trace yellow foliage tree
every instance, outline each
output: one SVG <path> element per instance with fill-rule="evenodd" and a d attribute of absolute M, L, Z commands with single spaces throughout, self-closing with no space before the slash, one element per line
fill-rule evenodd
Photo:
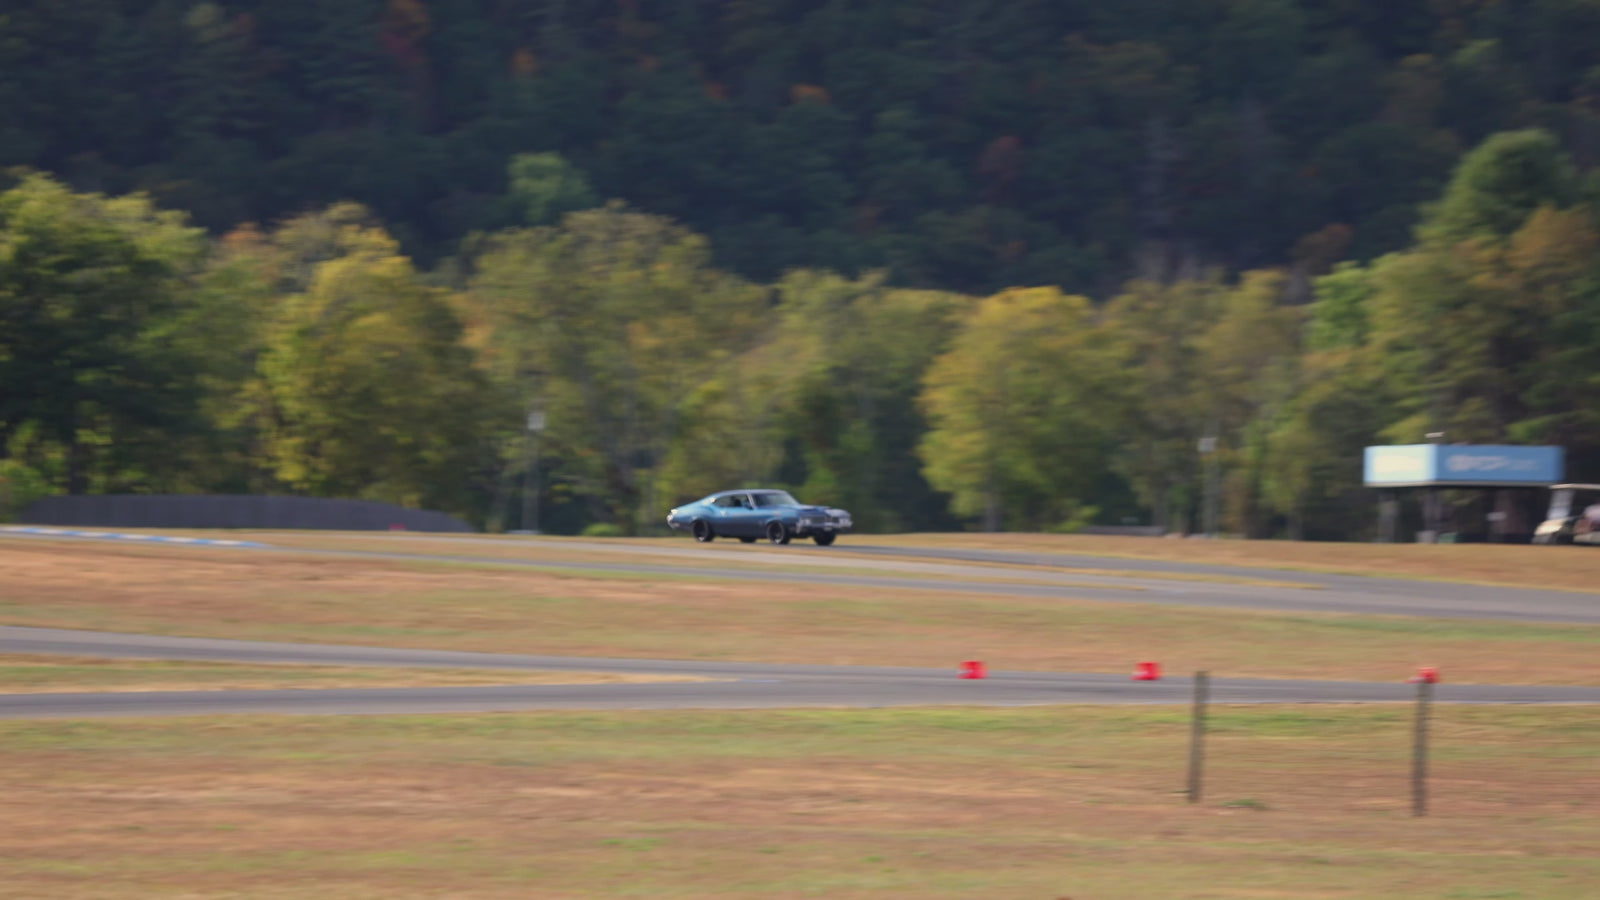
<path fill-rule="evenodd" d="M 946 352 L 938 358 L 926 375 L 922 405 L 930 426 L 920 448 L 928 482 L 952 495 L 953 508 L 960 514 L 980 517 L 983 529 L 1059 527 L 1082 514 L 1081 503 L 1105 469 L 1116 390 L 1110 347 L 1085 298 L 1065 295 L 1052 288 L 1009 290 L 980 301 Z"/>

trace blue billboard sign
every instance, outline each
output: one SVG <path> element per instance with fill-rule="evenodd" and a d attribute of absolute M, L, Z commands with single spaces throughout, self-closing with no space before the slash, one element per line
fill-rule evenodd
<path fill-rule="evenodd" d="M 1422 444 L 1366 447 L 1364 459 L 1364 484 L 1373 487 L 1443 486 L 1542 486 L 1561 482 L 1564 474 L 1564 451 L 1562 447 L 1535 446 Z"/>

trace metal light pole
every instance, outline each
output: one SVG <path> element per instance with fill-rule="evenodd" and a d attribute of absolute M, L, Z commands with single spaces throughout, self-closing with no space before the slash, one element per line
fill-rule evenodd
<path fill-rule="evenodd" d="M 1202 517 L 1202 528 L 1207 537 L 1214 537 L 1217 529 L 1218 507 L 1218 487 L 1217 483 L 1216 455 L 1218 440 L 1216 436 L 1209 435 L 1199 439 L 1197 450 L 1202 455 L 1204 463 L 1203 470 L 1204 487 Z"/>
<path fill-rule="evenodd" d="M 522 488 L 523 500 L 522 530 L 532 534 L 539 534 L 538 518 L 540 486 L 538 469 L 539 447 L 539 437 L 546 425 L 546 414 L 536 405 L 528 414 L 527 423 L 527 445 L 528 449 Z"/>
<path fill-rule="evenodd" d="M 1436 487 L 1425 488 L 1423 495 L 1424 527 L 1428 543 L 1438 543 L 1444 524 L 1443 498 L 1440 489 Z M 1425 437 L 1428 442 L 1434 444 L 1445 444 L 1446 433 L 1442 431 L 1426 433 Z"/>

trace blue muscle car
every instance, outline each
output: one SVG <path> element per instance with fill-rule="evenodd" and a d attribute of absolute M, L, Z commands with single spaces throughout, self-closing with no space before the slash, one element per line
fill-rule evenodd
<path fill-rule="evenodd" d="M 736 538 L 748 544 L 762 537 L 775 544 L 787 544 L 795 537 L 809 537 L 821 546 L 831 545 L 838 534 L 850 531 L 853 525 L 850 513 L 844 510 L 801 504 L 786 492 L 779 490 L 755 489 L 720 492 L 671 510 L 667 518 L 668 525 L 675 530 L 688 530 L 698 542 L 710 542 L 719 536 Z"/>

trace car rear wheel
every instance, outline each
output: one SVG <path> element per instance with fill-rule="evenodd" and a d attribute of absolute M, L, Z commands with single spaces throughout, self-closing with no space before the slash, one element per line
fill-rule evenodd
<path fill-rule="evenodd" d="M 830 546 L 835 542 L 836 534 L 829 532 L 824 532 L 813 535 L 813 539 L 816 544 L 820 546 Z"/>
<path fill-rule="evenodd" d="M 715 535 L 709 524 L 703 520 L 698 520 L 693 523 L 692 532 L 695 541 L 702 543 L 709 543 L 715 539 Z"/>
<path fill-rule="evenodd" d="M 766 531 L 766 536 L 769 541 L 774 544 L 788 544 L 792 537 L 783 522 L 775 521 L 768 524 Z"/>

